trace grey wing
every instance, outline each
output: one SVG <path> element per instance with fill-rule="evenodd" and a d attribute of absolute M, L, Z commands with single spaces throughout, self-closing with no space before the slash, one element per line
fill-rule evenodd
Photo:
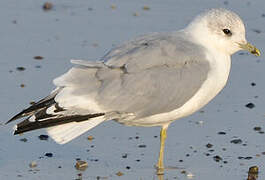
<path fill-rule="evenodd" d="M 62 107 L 77 107 L 82 108 L 86 111 L 90 111 L 94 113 L 100 110 L 106 112 L 133 113 L 137 118 L 141 118 L 160 113 L 171 111 L 180 107 L 192 97 L 199 89 L 207 77 L 209 70 L 209 65 L 205 57 L 201 48 L 179 36 L 172 36 L 169 34 L 156 34 L 133 41 L 110 52 L 105 58 L 105 62 L 101 62 L 101 66 L 97 61 L 93 67 L 93 63 L 75 62 L 80 65 L 74 68 L 62 78 L 58 78 L 60 83 L 54 83 L 65 87 L 56 99 Z"/>

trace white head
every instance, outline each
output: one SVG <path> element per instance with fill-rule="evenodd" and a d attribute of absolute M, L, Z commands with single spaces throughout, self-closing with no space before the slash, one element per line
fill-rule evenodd
<path fill-rule="evenodd" d="M 230 55 L 242 49 L 247 50 L 256 55 L 259 56 L 260 54 L 259 50 L 247 42 L 245 36 L 245 27 L 243 22 L 239 16 L 233 12 L 225 9 L 212 9 L 205 12 L 198 16 L 190 23 L 186 29 L 186 31 L 192 35 L 199 43 L 204 45 L 206 48 L 216 50 L 216 51 Z"/>

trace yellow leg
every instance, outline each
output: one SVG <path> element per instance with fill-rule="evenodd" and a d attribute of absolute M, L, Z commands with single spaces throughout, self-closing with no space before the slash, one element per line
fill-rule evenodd
<path fill-rule="evenodd" d="M 160 133 L 160 148 L 159 159 L 157 165 L 157 174 L 160 175 L 164 174 L 164 166 L 163 162 L 164 156 L 164 150 L 165 142 L 167 135 L 167 130 L 168 126 L 164 127 L 162 127 Z"/>

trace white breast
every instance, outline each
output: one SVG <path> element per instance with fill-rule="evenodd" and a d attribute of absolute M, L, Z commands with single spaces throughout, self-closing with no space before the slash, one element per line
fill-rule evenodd
<path fill-rule="evenodd" d="M 217 52 L 207 54 L 207 59 L 210 59 L 210 65 L 211 69 L 208 74 L 208 76 L 206 80 L 196 94 L 188 101 L 184 105 L 177 109 L 170 112 L 164 113 L 159 114 L 148 117 L 134 121 L 131 125 L 144 126 L 152 126 L 165 125 L 175 120 L 189 115 L 195 112 L 204 106 L 218 94 L 222 90 L 226 83 L 229 75 L 231 65 L 231 61 L 230 56 L 218 53 Z"/>

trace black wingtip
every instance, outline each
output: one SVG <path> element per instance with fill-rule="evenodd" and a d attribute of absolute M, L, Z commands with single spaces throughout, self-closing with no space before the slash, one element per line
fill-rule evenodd
<path fill-rule="evenodd" d="M 23 111 L 19 113 L 14 116 L 9 120 L 4 124 L 7 124 L 11 122 L 20 118 L 24 117 L 25 111 L 24 109 Z"/>
<path fill-rule="evenodd" d="M 20 134 L 25 132 L 43 128 L 47 128 L 50 127 L 64 124 L 72 122 L 80 122 L 90 120 L 88 119 L 93 118 L 106 115 L 104 114 L 106 113 L 97 113 L 93 114 L 83 115 L 79 115 L 63 116 L 65 117 L 60 116 L 50 117 L 45 120 L 39 121 L 35 121 L 33 122 L 29 121 L 29 118 L 17 124 L 15 128 L 14 135 Z"/>

